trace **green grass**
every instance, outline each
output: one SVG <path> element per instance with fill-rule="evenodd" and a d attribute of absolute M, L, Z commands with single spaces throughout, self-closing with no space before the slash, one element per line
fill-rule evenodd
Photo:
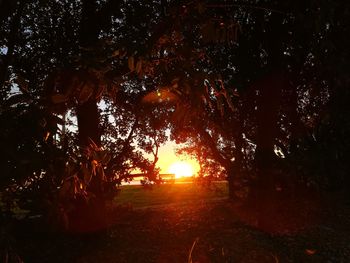
<path fill-rule="evenodd" d="M 211 185 L 210 189 L 206 188 L 194 183 L 174 184 L 168 184 L 156 185 L 151 188 L 146 188 L 140 185 L 126 185 L 121 187 L 121 191 L 116 200 L 116 204 L 123 205 L 127 204 L 137 208 L 160 205 L 188 203 L 214 200 L 220 198 L 224 198 L 228 196 L 227 182 L 216 182 Z"/>

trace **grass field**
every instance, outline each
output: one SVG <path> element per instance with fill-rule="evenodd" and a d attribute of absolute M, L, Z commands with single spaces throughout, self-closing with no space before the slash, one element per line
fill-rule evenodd
<path fill-rule="evenodd" d="M 164 184 L 152 186 L 152 188 L 146 188 L 140 185 L 125 185 L 121 187 L 120 193 L 115 199 L 117 204 L 124 205 L 130 205 L 135 208 L 150 207 L 159 205 L 178 204 L 186 204 L 194 202 L 198 202 L 215 200 L 225 198 L 228 196 L 227 182 L 216 182 L 211 185 L 209 189 L 194 183 Z"/>

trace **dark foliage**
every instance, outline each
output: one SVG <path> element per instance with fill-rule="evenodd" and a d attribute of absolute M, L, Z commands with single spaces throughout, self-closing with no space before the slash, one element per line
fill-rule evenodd
<path fill-rule="evenodd" d="M 52 207 L 60 213 L 63 223 L 69 213 L 75 214 L 90 201 L 94 208 L 115 196 L 118 184 L 128 179 L 133 169 L 140 169 L 151 180 L 159 180 L 156 167 L 159 146 L 166 141 L 166 129 L 170 127 L 172 139 L 189 144 L 184 150 L 198 158 L 202 168 L 201 174 L 228 178 L 232 199 L 238 190 L 246 189 L 255 200 L 281 193 L 297 195 L 299 185 L 344 191 L 350 186 L 348 155 L 350 122 L 347 108 L 349 78 L 346 70 L 349 66 L 349 28 L 348 24 L 349 6 L 346 2 L 316 1 L 299 2 L 245 1 L 241 3 L 222 1 L 97 1 L 91 0 L 67 1 L 0 1 L 0 91 L 1 191 L 18 194 L 28 201 L 33 193 L 46 202 L 38 207 Z M 144 153 L 151 155 L 151 160 L 146 159 Z"/>

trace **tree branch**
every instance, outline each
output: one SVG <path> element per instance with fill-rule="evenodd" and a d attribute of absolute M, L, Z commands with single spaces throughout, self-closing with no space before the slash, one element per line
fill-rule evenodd
<path fill-rule="evenodd" d="M 199 129 L 199 133 L 202 138 L 206 143 L 204 144 L 208 145 L 214 157 L 222 166 L 226 168 L 230 166 L 231 162 L 223 156 L 221 152 L 218 150 L 217 145 L 214 141 L 212 137 L 208 132 L 203 129 Z"/>
<path fill-rule="evenodd" d="M 266 11 L 276 13 L 282 14 L 286 14 L 286 13 L 280 10 L 270 8 L 266 7 L 258 6 L 243 4 L 210 4 L 205 7 L 210 8 L 220 8 L 237 7 L 249 9 L 254 9 Z"/>

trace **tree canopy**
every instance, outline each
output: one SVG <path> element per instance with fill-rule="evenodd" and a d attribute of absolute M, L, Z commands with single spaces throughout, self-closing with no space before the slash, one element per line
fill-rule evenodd
<path fill-rule="evenodd" d="M 229 180 L 230 197 L 235 198 L 235 187 L 249 181 L 250 194 L 259 198 L 266 195 L 260 192 L 290 191 L 296 184 L 315 185 L 328 188 L 350 186 L 346 157 L 349 150 L 349 116 L 347 108 L 349 78 L 346 71 L 349 66 L 348 14 L 350 6 L 345 2 L 317 1 L 285 2 L 265 1 L 116 1 L 109 0 L 51 1 L 0 1 L 0 77 L 1 97 L 0 120 L 2 124 L 0 139 L 2 147 L 0 159 L 2 169 L 1 188 L 7 191 L 27 191 L 66 198 L 94 196 L 113 196 L 116 184 L 127 178 L 131 170 L 138 168 L 147 174 L 151 180 L 158 180 L 156 165 L 159 146 L 167 140 L 166 130 L 171 129 L 171 138 L 188 145 L 183 149 L 199 159 L 203 175 L 220 174 Z M 143 153 L 151 153 L 154 159 L 148 160 Z"/>

